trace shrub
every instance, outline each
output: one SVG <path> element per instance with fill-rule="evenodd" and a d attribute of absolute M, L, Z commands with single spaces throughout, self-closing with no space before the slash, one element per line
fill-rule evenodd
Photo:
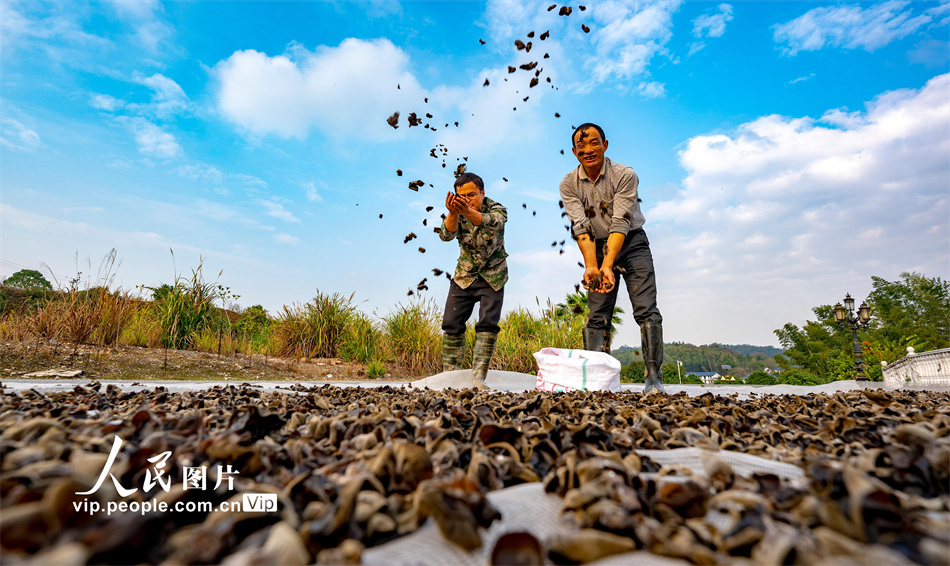
<path fill-rule="evenodd" d="M 776 384 L 776 379 L 767 373 L 763 371 L 755 371 L 750 375 L 746 381 L 747 384 L 754 385 L 772 385 Z"/>
<path fill-rule="evenodd" d="M 163 284 L 155 288 L 143 287 L 152 292 L 152 303 L 161 333 L 162 346 L 179 349 L 193 348 L 195 335 L 205 329 L 219 330 L 228 325 L 227 319 L 213 303 L 217 300 L 225 300 L 231 296 L 228 288 L 216 283 L 204 282 L 201 265 L 192 272 L 190 281 L 179 277 L 173 285 Z"/>
<path fill-rule="evenodd" d="M 677 364 L 673 362 L 662 363 L 661 372 L 662 382 L 666 384 L 679 384 L 681 379 L 683 378 L 682 371 L 677 369 Z"/>
<path fill-rule="evenodd" d="M 807 385 L 805 386 L 818 385 L 825 383 L 819 377 L 806 370 L 795 368 L 782 371 L 776 382 L 780 384 L 797 385 Z"/>
<path fill-rule="evenodd" d="M 348 299 L 337 293 L 330 295 L 317 291 L 315 298 L 303 306 L 285 307 L 274 332 L 274 353 L 279 356 L 292 357 L 312 357 L 329 358 L 338 357 L 346 329 L 355 315 L 351 302 L 352 296 Z"/>
<path fill-rule="evenodd" d="M 377 379 L 384 376 L 386 372 L 386 367 L 381 361 L 375 360 L 371 360 L 367 365 L 367 374 L 369 378 L 373 379 Z"/>
<path fill-rule="evenodd" d="M 632 383 L 644 383 L 645 379 L 645 363 L 641 360 L 635 360 L 630 363 L 622 366 L 620 375 L 621 379 L 621 382 Z"/>
<path fill-rule="evenodd" d="M 12 287 L 0 286 L 0 314 L 13 313 L 22 316 L 28 315 L 45 306 L 58 295 L 54 290 L 40 289 L 23 289 Z"/>
<path fill-rule="evenodd" d="M 245 310 L 240 316 L 233 326 L 232 331 L 236 339 L 235 344 L 235 350 L 248 354 L 256 354 L 269 353 L 273 350 L 272 345 L 275 324 L 261 305 L 254 305 Z"/>
<path fill-rule="evenodd" d="M 52 284 L 38 271 L 28 269 L 24 269 L 14 273 L 9 277 L 3 280 L 1 284 L 4 286 L 27 290 L 53 290 Z"/>

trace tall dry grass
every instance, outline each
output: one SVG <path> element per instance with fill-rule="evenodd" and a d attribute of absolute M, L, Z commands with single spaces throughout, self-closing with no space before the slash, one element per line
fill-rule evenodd
<path fill-rule="evenodd" d="M 83 290 L 72 287 L 50 302 L 43 310 L 49 311 L 50 318 L 57 327 L 54 332 L 60 340 L 71 343 L 77 348 L 82 344 L 101 346 L 113 346 L 118 344 L 124 328 L 130 321 L 135 310 L 134 300 L 121 291 L 110 291 L 106 288 L 100 287 Z"/>
<path fill-rule="evenodd" d="M 109 291 L 114 250 L 104 261 L 95 285 L 90 279 L 81 290 L 78 277 L 67 287 L 27 301 L 19 301 L 19 308 L 0 314 L 0 340 L 32 340 L 106 346 L 121 345 L 191 349 L 223 355 L 258 354 L 299 358 L 341 358 L 365 364 L 373 378 L 390 371 L 403 376 L 429 375 L 441 371 L 441 308 L 432 300 L 421 299 L 398 305 L 383 318 L 372 318 L 354 308 L 352 296 L 319 292 L 309 302 L 288 307 L 277 317 L 269 316 L 260 304 L 239 313 L 226 313 L 222 306 L 234 296 L 226 286 L 204 280 L 200 264 L 188 278 L 178 277 L 173 285 L 141 286 L 150 296 L 138 299 L 121 290 Z M 544 347 L 581 348 L 585 318 L 550 305 L 536 312 L 521 308 L 509 312 L 502 321 L 491 368 L 535 374 L 537 367 L 533 354 Z M 471 367 L 476 332 L 472 323 L 467 324 L 464 367 Z"/>
<path fill-rule="evenodd" d="M 2 335 L 23 339 L 30 336 L 39 340 L 73 343 L 75 353 L 80 345 L 114 346 L 119 343 L 124 328 L 130 320 L 135 310 L 135 301 L 124 290 L 109 291 L 114 279 L 113 268 L 117 257 L 113 249 L 101 262 L 96 279 L 88 276 L 83 286 L 79 275 L 64 286 L 57 281 L 58 290 L 33 294 L 7 313 Z"/>
<path fill-rule="evenodd" d="M 234 335 L 229 329 L 222 329 L 204 328 L 197 331 L 192 334 L 192 341 L 194 345 L 194 349 L 201 352 L 213 353 L 218 355 L 231 356 L 238 352 L 242 353 L 246 353 L 247 347 L 246 343 L 239 337 Z"/>
<path fill-rule="evenodd" d="M 397 368 L 410 376 L 429 375 L 441 371 L 442 364 L 441 357 L 442 340 L 441 323 L 441 311 L 432 300 L 428 301 L 419 300 L 405 305 L 400 304 L 384 318 L 382 324 L 388 357 Z"/>
<path fill-rule="evenodd" d="M 380 360 L 383 355 L 383 348 L 384 336 L 378 323 L 374 321 L 364 314 L 355 310 L 345 331 L 340 350 L 340 356 L 349 361 L 364 363 Z"/>
<path fill-rule="evenodd" d="M 0 341 L 28 341 L 31 335 L 29 326 L 23 316 L 19 316 L 15 313 L 5 313 L 0 318 Z"/>
<path fill-rule="evenodd" d="M 151 304 L 143 301 L 134 305 L 129 320 L 123 328 L 118 342 L 123 345 L 153 348 L 160 347 L 163 341 L 158 320 L 153 311 Z"/>
<path fill-rule="evenodd" d="M 152 295 L 152 308 L 160 328 L 162 345 L 168 348 L 179 349 L 188 349 L 194 347 L 197 334 L 207 330 L 220 331 L 229 325 L 229 321 L 220 308 L 215 306 L 216 302 L 225 303 L 231 296 L 228 288 L 216 282 L 209 282 L 204 279 L 201 264 L 193 271 L 190 278 L 177 277 L 173 285 L 164 284 L 157 287 L 145 287 Z"/>
<path fill-rule="evenodd" d="M 351 302 L 352 296 L 345 298 L 338 293 L 326 294 L 318 291 L 316 296 L 309 302 L 304 305 L 285 306 L 274 331 L 274 351 L 276 355 L 287 357 L 315 357 L 328 358 L 337 357 L 344 340 L 346 329 L 354 318 L 354 309 Z"/>

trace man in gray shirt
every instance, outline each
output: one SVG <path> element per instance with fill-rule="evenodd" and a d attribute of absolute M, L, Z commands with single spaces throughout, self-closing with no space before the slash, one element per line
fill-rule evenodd
<path fill-rule="evenodd" d="M 642 227 L 645 221 L 639 205 L 637 173 L 628 166 L 613 162 L 604 156 L 608 142 L 601 127 L 590 122 L 577 127 L 572 136 L 573 152 L 581 165 L 564 177 L 559 187 L 565 211 L 572 224 L 572 236 L 577 242 L 584 259 L 585 268 L 583 283 L 588 292 L 589 319 L 584 332 L 584 346 L 586 350 L 610 352 L 611 321 L 617 297 L 617 274 L 623 278 L 631 301 L 635 320 L 640 325 L 642 352 L 646 368 L 645 392 L 664 392 L 661 370 L 663 358 L 662 317 L 657 305 L 654 267 L 648 239 Z"/>

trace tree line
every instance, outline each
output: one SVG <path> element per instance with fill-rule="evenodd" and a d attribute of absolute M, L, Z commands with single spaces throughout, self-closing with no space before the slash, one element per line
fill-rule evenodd
<path fill-rule="evenodd" d="M 876 381 L 882 380 L 881 361 L 892 363 L 904 357 L 909 345 L 919 352 L 950 347 L 950 283 L 938 277 L 930 277 L 914 272 L 902 272 L 898 281 L 889 281 L 880 277 L 872 277 L 872 291 L 866 300 L 871 309 L 870 327 L 857 331 L 862 350 L 868 377 Z M 851 328 L 846 325 L 839 329 L 833 318 L 834 305 L 816 305 L 812 310 L 817 320 L 808 320 L 801 327 L 788 323 L 774 331 L 785 351 L 775 356 L 779 366 L 795 375 L 806 384 L 855 378 L 857 372 L 854 366 Z"/>

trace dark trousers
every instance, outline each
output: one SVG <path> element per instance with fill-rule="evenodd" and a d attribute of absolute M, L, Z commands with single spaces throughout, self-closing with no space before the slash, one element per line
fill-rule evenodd
<path fill-rule="evenodd" d="M 463 289 L 453 280 L 451 283 L 444 311 L 442 330 L 447 334 L 456 336 L 464 334 L 466 329 L 466 323 L 473 311 L 476 301 L 480 304 L 478 320 L 475 326 L 476 332 L 485 332 L 498 333 L 505 288 L 496 291 L 481 277 L 477 277 L 467 288 Z"/>
<path fill-rule="evenodd" d="M 647 237 L 642 228 L 627 234 L 622 247 L 615 260 L 614 268 L 617 284 L 607 293 L 592 292 L 588 293 L 588 305 L 590 313 L 587 328 L 594 330 L 605 330 L 610 329 L 621 278 L 625 284 L 632 304 L 634 318 L 639 326 L 648 321 L 662 324 L 662 317 L 657 305 L 655 275 L 652 256 Z M 605 239 L 596 240 L 598 266 L 603 264 Z"/>

